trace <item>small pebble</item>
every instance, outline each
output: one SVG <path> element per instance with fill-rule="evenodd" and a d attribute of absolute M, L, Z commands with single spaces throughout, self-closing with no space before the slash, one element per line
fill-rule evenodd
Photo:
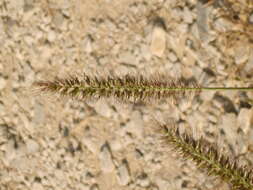
<path fill-rule="evenodd" d="M 123 186 L 127 185 L 130 181 L 130 176 L 128 166 L 128 164 L 126 160 L 124 160 L 118 168 L 118 180 L 119 184 Z"/>
<path fill-rule="evenodd" d="M 111 116 L 115 113 L 114 112 L 110 106 L 106 103 L 105 103 L 102 101 L 97 101 L 96 103 L 95 101 L 94 108 L 98 114 L 99 114 L 105 117 L 113 117 Z"/>
<path fill-rule="evenodd" d="M 172 62 L 173 62 L 173 63 L 177 61 L 178 59 L 174 52 L 170 52 L 168 55 L 168 59 Z"/>
<path fill-rule="evenodd" d="M 93 184 L 90 188 L 90 190 L 99 190 L 99 186 L 97 184 Z"/>
<path fill-rule="evenodd" d="M 91 36 L 87 36 L 84 41 L 84 51 L 87 53 L 91 53 L 93 50 L 93 44 L 92 46 L 93 40 Z"/>
<path fill-rule="evenodd" d="M 251 122 L 252 118 L 252 109 L 250 109 L 242 108 L 239 113 L 238 118 L 238 124 L 241 129 L 242 129 L 245 134 L 248 133 L 249 129 L 250 131 L 250 127 L 252 124 L 252 120 Z"/>
<path fill-rule="evenodd" d="M 137 179 L 137 183 L 142 187 L 148 187 L 150 184 L 150 182 L 148 178 L 147 174 L 143 174 Z"/>
<path fill-rule="evenodd" d="M 26 141 L 27 153 L 29 154 L 30 153 L 34 153 L 38 151 L 40 146 L 39 146 L 37 142 L 31 139 L 30 139 Z"/>
<path fill-rule="evenodd" d="M 236 137 L 237 133 L 238 126 L 237 125 L 237 119 L 235 114 L 233 113 L 228 113 L 221 116 L 221 123 L 220 127 L 224 130 L 226 137 L 229 141 L 231 143 L 235 142 Z"/>
<path fill-rule="evenodd" d="M 184 11 L 183 16 L 185 23 L 190 24 L 192 23 L 194 19 L 193 17 L 193 13 L 194 12 L 190 11 L 188 7 L 184 7 Z"/>
<path fill-rule="evenodd" d="M 160 23 L 156 23 L 153 29 L 152 38 L 150 46 L 150 51 L 151 49 L 152 54 L 158 57 L 162 57 L 164 53 L 166 46 L 166 33 L 164 28 Z"/>
<path fill-rule="evenodd" d="M 0 90 L 4 89 L 6 85 L 6 83 L 5 79 L 0 76 Z"/>
<path fill-rule="evenodd" d="M 102 145 L 100 154 L 99 155 L 101 170 L 104 172 L 109 173 L 107 172 L 112 172 L 114 170 L 114 166 L 111 153 L 109 145 L 106 143 L 107 144 Z"/>
<path fill-rule="evenodd" d="M 253 13 L 251 13 L 251 15 L 249 17 L 249 21 L 252 25 L 253 23 Z"/>

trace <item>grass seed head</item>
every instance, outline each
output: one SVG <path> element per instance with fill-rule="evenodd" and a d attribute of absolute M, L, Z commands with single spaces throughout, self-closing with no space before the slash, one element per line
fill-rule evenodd
<path fill-rule="evenodd" d="M 174 79 L 162 75 L 152 76 L 148 78 L 142 75 L 136 76 L 130 75 L 126 75 L 122 77 L 118 77 L 110 76 L 105 77 L 91 76 L 84 74 L 82 78 L 79 78 L 75 76 L 71 76 L 66 78 L 57 78 L 51 81 L 39 81 L 34 83 L 34 86 L 38 88 L 42 92 L 48 92 L 55 93 L 59 94 L 63 96 L 69 96 L 73 98 L 81 99 L 102 98 L 107 98 L 112 97 L 122 101 L 129 100 L 135 102 L 142 101 L 146 101 L 154 99 L 157 100 L 167 98 L 173 102 L 181 98 L 185 98 L 190 95 L 199 93 L 200 90 L 197 84 L 193 82 L 189 82 L 183 79 Z"/>

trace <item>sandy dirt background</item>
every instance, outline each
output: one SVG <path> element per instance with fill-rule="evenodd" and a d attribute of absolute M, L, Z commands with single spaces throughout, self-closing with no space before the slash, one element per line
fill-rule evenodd
<path fill-rule="evenodd" d="M 7 190 L 124 190 L 166 190 L 189 189 L 193 190 L 208 189 L 229 189 L 229 186 L 197 169 L 191 161 L 184 161 L 174 152 L 161 146 L 152 128 L 155 124 L 154 119 L 165 121 L 171 118 L 175 119 L 182 128 L 189 128 L 195 131 L 196 137 L 203 136 L 211 142 L 218 142 L 220 148 L 233 157 L 239 158 L 242 164 L 252 165 L 252 138 L 252 107 L 250 100 L 253 96 L 251 92 L 204 92 L 189 101 L 183 100 L 178 105 L 170 105 L 169 101 L 146 104 L 132 104 L 118 103 L 112 100 L 80 101 L 48 96 L 35 95 L 31 86 L 35 81 L 84 72 L 89 74 L 106 75 L 114 74 L 123 75 L 129 73 L 144 73 L 148 75 L 159 72 L 176 77 L 181 76 L 194 79 L 206 86 L 248 86 L 253 73 L 252 52 L 251 44 L 246 43 L 238 37 L 227 40 L 226 32 L 232 25 L 224 19 L 214 19 L 217 11 L 214 5 L 205 6 L 200 2 L 193 0 L 72 0 L 0 0 L 0 170 L 0 190 Z"/>

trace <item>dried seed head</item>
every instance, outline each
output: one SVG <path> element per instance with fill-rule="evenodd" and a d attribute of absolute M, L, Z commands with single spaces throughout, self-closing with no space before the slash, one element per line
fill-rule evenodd
<path fill-rule="evenodd" d="M 73 98 L 81 99 L 100 98 L 106 98 L 113 97 L 119 100 L 142 101 L 154 99 L 157 100 L 164 98 L 168 98 L 173 101 L 177 100 L 181 98 L 189 96 L 193 93 L 195 94 L 200 92 L 200 89 L 196 83 L 187 81 L 182 79 L 173 79 L 161 75 L 153 76 L 147 78 L 142 75 L 138 76 L 126 75 L 123 77 L 114 77 L 110 76 L 104 77 L 98 77 L 96 76 L 92 77 L 84 74 L 82 79 L 75 77 L 61 78 L 63 79 L 57 78 L 52 81 L 39 81 L 34 83 L 34 85 L 39 90 L 43 92 L 48 92 L 57 93 L 64 96 L 69 96 Z"/>
<path fill-rule="evenodd" d="M 161 125 L 160 123 L 160 128 L 159 132 L 163 134 L 162 138 L 163 142 L 167 143 L 167 145 L 172 146 L 174 150 L 178 152 L 183 158 L 189 159 L 194 161 L 199 168 L 207 169 L 207 175 L 213 175 L 221 177 L 224 181 L 228 182 L 232 185 L 234 189 L 239 189 L 248 190 L 253 189 L 253 171 L 248 169 L 245 167 L 239 166 L 238 161 L 232 159 L 218 151 L 217 148 L 212 145 L 206 141 L 202 138 L 198 140 L 193 139 L 193 137 L 186 133 L 180 134 L 178 127 L 173 126 L 169 125 Z"/>

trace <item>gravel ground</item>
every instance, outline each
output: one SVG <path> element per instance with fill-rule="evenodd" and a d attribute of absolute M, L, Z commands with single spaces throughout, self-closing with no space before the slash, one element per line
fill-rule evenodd
<path fill-rule="evenodd" d="M 253 98 L 253 92 L 203 92 L 198 96 L 188 100 L 183 100 L 175 105 L 165 102 L 158 102 L 147 104 L 136 104 L 118 103 L 112 100 L 86 101 L 70 100 L 66 98 L 39 96 L 33 92 L 31 86 L 34 81 L 83 72 L 101 75 L 136 73 L 150 74 L 160 72 L 176 77 L 183 76 L 197 81 L 206 86 L 249 86 L 253 71 L 253 62 L 252 45 L 248 42 L 250 27 L 245 28 L 240 34 L 226 32 L 231 28 L 240 26 L 234 26 L 224 18 L 216 19 L 217 9 L 214 5 L 207 6 L 195 0 L 78 0 L 0 0 L 0 181 L 0 190 L 35 190 L 131 190 L 160 190 L 187 189 L 192 190 L 203 189 L 229 189 L 229 186 L 197 169 L 192 162 L 178 159 L 178 154 L 160 144 L 152 129 L 154 119 L 165 121 L 170 118 L 180 121 L 180 127 L 187 127 L 196 132 L 196 137 L 203 136 L 211 142 L 216 142 L 227 154 L 240 159 L 242 164 L 252 165 L 253 158 L 252 107 L 249 100 Z"/>

